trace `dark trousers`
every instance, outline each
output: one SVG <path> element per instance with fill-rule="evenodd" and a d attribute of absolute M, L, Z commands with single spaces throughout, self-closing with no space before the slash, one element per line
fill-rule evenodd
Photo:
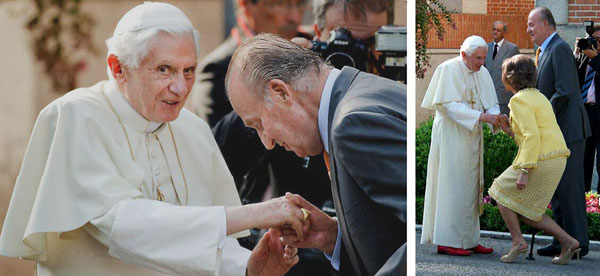
<path fill-rule="evenodd" d="M 589 240 L 587 230 L 587 223 L 585 199 L 583 167 L 583 160 L 585 145 L 585 140 L 571 142 L 566 145 L 572 153 L 567 160 L 566 168 L 551 201 L 551 205 L 556 223 L 570 235 L 580 242 L 580 246 L 585 247 L 589 246 Z M 554 239 L 552 244 L 559 245 L 558 241 Z"/>
<path fill-rule="evenodd" d="M 584 158 L 584 175 L 585 191 L 590 191 L 591 187 L 594 163 L 595 160 L 599 160 L 600 154 L 600 108 L 598 105 L 594 105 L 586 104 L 585 107 L 589 120 L 592 131 L 592 136 L 587 138 L 586 143 Z M 596 170 L 599 176 L 600 174 L 600 162 L 597 162 Z M 600 189 L 600 179 L 597 184 Z"/>
<path fill-rule="evenodd" d="M 501 114 L 504 114 L 509 115 L 510 113 L 510 109 L 509 109 L 507 104 L 499 104 Z"/>

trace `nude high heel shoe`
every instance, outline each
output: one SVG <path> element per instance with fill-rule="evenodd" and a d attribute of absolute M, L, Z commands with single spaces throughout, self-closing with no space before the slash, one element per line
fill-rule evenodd
<path fill-rule="evenodd" d="M 573 244 L 571 244 L 563 255 L 557 256 L 553 258 L 552 263 L 555 264 L 563 265 L 568 264 L 569 260 L 575 255 L 577 256 L 577 259 L 579 259 L 579 255 L 581 251 L 581 248 L 578 248 L 572 251 Z"/>
<path fill-rule="evenodd" d="M 510 251 L 505 255 L 504 255 L 500 258 L 501 262 L 506 263 L 513 263 L 522 253 L 524 256 L 527 251 L 527 248 L 521 248 L 521 246 L 525 244 L 526 246 L 526 243 L 521 243 L 514 247 L 511 247 Z"/>

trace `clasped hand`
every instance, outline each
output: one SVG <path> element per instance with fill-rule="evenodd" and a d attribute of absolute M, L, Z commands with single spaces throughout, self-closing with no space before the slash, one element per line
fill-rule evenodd
<path fill-rule="evenodd" d="M 298 262 L 297 248 L 317 248 L 331 255 L 337 238 L 337 220 L 332 218 L 298 195 L 287 193 L 286 196 L 259 203 L 237 207 L 244 209 L 243 216 L 235 217 L 243 222 L 250 219 L 252 224 L 243 224 L 250 228 L 271 228 L 259 242 L 253 251 L 248 263 L 248 275 L 283 275 L 294 265 Z M 307 218 L 301 208 L 306 209 L 310 214 Z M 235 210 L 227 212 L 236 215 Z"/>
<path fill-rule="evenodd" d="M 499 127 L 506 133 L 510 136 L 514 136 L 510 128 L 508 117 L 506 114 L 493 114 L 481 113 L 479 121 L 492 124 L 495 128 Z"/>

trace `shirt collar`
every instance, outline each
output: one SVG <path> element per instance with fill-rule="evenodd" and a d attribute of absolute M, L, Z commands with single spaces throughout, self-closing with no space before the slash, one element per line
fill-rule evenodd
<path fill-rule="evenodd" d="M 328 123 L 330 100 L 333 86 L 337 78 L 341 72 L 340 70 L 334 68 L 330 72 L 326 81 L 321 97 L 318 114 L 318 125 L 320 136 L 324 146 L 324 150 L 329 153 L 328 136 Z"/>
<path fill-rule="evenodd" d="M 104 88 L 108 98 L 113 107 L 114 107 L 115 111 L 123 122 L 138 132 L 143 133 L 151 133 L 155 131 L 163 125 L 163 123 L 149 121 L 147 120 L 131 106 L 120 90 L 117 86 L 115 81 L 110 80 L 105 84 Z"/>
<path fill-rule="evenodd" d="M 551 40 L 557 33 L 556 31 L 554 32 L 544 40 L 544 42 L 538 47 L 541 49 L 540 56 L 545 50 Z"/>
<path fill-rule="evenodd" d="M 495 41 L 495 44 L 499 46 L 498 47 L 499 49 L 502 45 L 504 41 L 504 39 L 502 39 L 502 40 L 496 43 Z"/>

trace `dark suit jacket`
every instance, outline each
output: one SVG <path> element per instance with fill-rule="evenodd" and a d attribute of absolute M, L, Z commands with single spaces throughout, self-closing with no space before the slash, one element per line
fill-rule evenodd
<path fill-rule="evenodd" d="M 331 169 L 332 192 L 337 213 L 343 243 L 341 256 L 340 275 L 374 275 L 385 265 L 385 275 L 405 275 L 405 248 L 400 249 L 406 240 L 406 86 L 393 81 L 362 72 L 350 67 L 344 67 L 333 87 L 329 110 L 329 154 Z"/>
<path fill-rule="evenodd" d="M 220 119 L 233 110 L 225 92 L 225 78 L 227 70 L 233 54 L 238 46 L 236 40 L 230 36 L 227 40 L 220 45 L 202 60 L 199 66 L 200 73 L 198 76 L 198 90 L 208 92 L 201 92 L 208 94 L 212 102 L 210 106 L 212 113 L 208 115 L 208 122 L 211 127 L 215 125 Z"/>
<path fill-rule="evenodd" d="M 485 66 L 488 70 L 493 80 L 497 95 L 499 104 L 507 105 L 509 101 L 512 96 L 512 93 L 506 91 L 501 79 L 502 75 L 502 64 L 504 60 L 520 53 L 518 46 L 510 42 L 505 39 L 498 51 L 495 59 L 493 59 L 494 42 L 488 43 L 488 50 L 485 62 Z"/>
<path fill-rule="evenodd" d="M 550 101 L 553 107 L 557 121 L 567 144 L 577 141 L 583 140 L 591 135 L 591 132 L 588 120 L 581 96 L 576 67 L 571 48 L 557 33 L 550 41 L 547 47 L 539 58 L 538 63 L 537 72 L 538 78 L 537 83 L 537 87 Z"/>

